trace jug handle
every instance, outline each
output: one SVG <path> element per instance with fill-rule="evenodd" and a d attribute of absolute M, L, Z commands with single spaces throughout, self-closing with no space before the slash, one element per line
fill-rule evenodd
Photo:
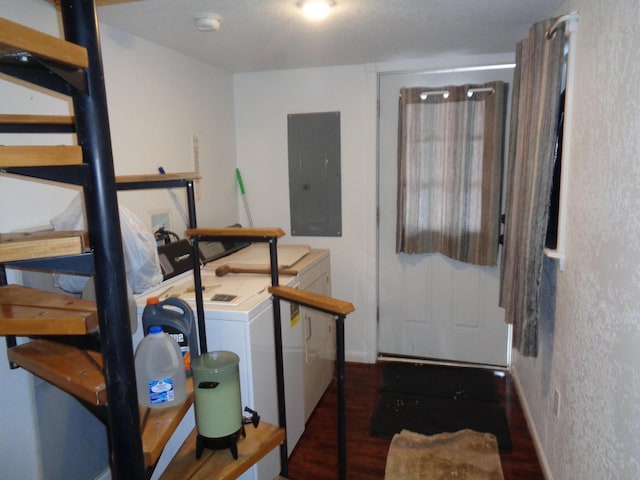
<path fill-rule="evenodd" d="M 191 312 L 191 310 L 189 306 L 182 300 L 174 297 L 168 297 L 168 298 L 162 301 L 162 305 L 170 305 L 177 308 L 182 311 L 183 314 L 187 314 Z"/>

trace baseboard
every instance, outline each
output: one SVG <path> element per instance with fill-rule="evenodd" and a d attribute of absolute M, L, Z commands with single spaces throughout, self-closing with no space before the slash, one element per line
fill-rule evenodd
<path fill-rule="evenodd" d="M 366 353 L 357 351 L 345 351 L 345 361 L 349 362 L 360 363 L 374 363 L 376 362 L 371 362 L 368 358 Z"/>
<path fill-rule="evenodd" d="M 376 361 L 383 362 L 394 362 L 405 363 L 420 364 L 444 366 L 459 367 L 486 369 L 493 370 L 499 372 L 505 372 L 509 370 L 508 367 L 496 365 L 475 363 L 450 361 L 433 359 L 420 358 L 404 356 L 379 354 Z"/>
<path fill-rule="evenodd" d="M 542 448 L 540 438 L 534 424 L 533 424 L 531 412 L 517 375 L 517 371 L 512 366 L 511 375 L 515 385 L 518 398 L 522 407 L 528 428 L 533 441 L 536 452 L 544 475 L 546 480 L 554 480 L 545 454 Z"/>

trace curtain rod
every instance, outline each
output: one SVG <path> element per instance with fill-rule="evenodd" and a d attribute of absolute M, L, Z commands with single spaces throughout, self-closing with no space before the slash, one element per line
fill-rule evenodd
<path fill-rule="evenodd" d="M 569 23 L 569 31 L 575 31 L 579 17 L 579 12 L 575 11 L 568 14 L 562 16 L 557 19 L 551 27 L 547 30 L 546 35 L 547 38 L 552 38 L 556 32 L 557 28 L 563 23 Z"/>
<path fill-rule="evenodd" d="M 450 93 L 446 90 L 433 90 L 431 91 L 424 91 L 420 93 L 421 100 L 426 100 L 430 96 L 441 96 L 445 99 L 449 98 Z M 476 93 L 487 92 L 491 94 L 495 93 L 495 89 L 491 87 L 479 87 L 477 88 L 469 88 L 466 93 L 467 97 L 470 98 Z"/>

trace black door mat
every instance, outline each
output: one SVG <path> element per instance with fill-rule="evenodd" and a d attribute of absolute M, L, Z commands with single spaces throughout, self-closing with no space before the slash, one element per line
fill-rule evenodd
<path fill-rule="evenodd" d="M 499 398 L 493 371 L 487 369 L 452 367 L 405 363 L 387 363 L 385 367 L 377 401 L 371 424 L 370 435 L 389 438 L 403 429 L 427 435 L 470 429 L 495 435 L 501 451 L 510 451 L 512 447 L 508 423 L 503 409 L 499 404 Z"/>
<path fill-rule="evenodd" d="M 497 403 L 499 400 L 493 372 L 489 370 L 476 368 L 451 367 L 405 363 L 389 363 L 385 365 L 380 390 L 441 397 L 463 400 L 477 400 Z"/>
<path fill-rule="evenodd" d="M 443 397 L 418 395 L 387 391 L 383 391 L 379 394 L 371 425 L 370 434 L 377 437 L 389 438 L 404 429 L 417 433 L 429 435 L 445 432 L 454 432 L 465 429 L 471 429 L 478 432 L 490 433 L 496 436 L 501 451 L 510 451 L 512 447 L 510 433 L 504 410 L 496 403 L 469 400 L 457 400 Z"/>

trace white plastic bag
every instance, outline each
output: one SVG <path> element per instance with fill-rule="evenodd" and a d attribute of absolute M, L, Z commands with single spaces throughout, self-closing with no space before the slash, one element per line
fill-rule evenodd
<path fill-rule="evenodd" d="M 125 264 L 126 277 L 133 293 L 140 293 L 156 285 L 162 281 L 163 277 L 160 267 L 155 239 L 150 230 L 129 210 L 123 206 L 119 206 L 119 212 Z M 80 196 L 76 196 L 62 213 L 50 220 L 54 230 L 85 230 L 85 225 L 83 207 Z M 71 293 L 81 293 L 86 285 L 87 277 L 62 274 L 58 274 L 55 281 L 59 287 Z"/>
<path fill-rule="evenodd" d="M 125 266 L 127 279 L 134 293 L 141 293 L 158 284 L 164 279 L 161 271 L 155 238 L 149 229 L 126 207 L 119 206 L 123 246 L 125 257 Z"/>

